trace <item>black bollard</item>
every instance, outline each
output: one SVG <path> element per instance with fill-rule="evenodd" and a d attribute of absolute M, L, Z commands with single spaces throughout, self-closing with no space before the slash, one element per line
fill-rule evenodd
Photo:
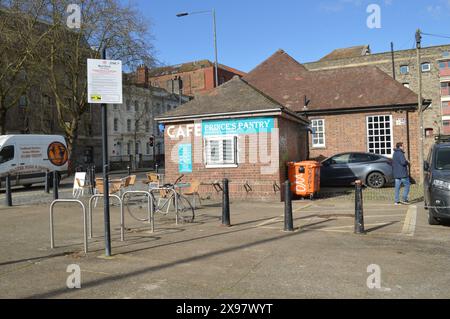
<path fill-rule="evenodd" d="M 94 164 L 91 168 L 90 173 L 90 191 L 92 195 L 94 194 L 94 190 L 96 186 L 95 183 L 95 166 Z"/>
<path fill-rule="evenodd" d="M 231 225 L 230 222 L 230 214 L 229 195 L 229 183 L 228 179 L 223 179 L 223 189 L 222 208 L 222 225 L 225 226 L 229 227 Z"/>
<path fill-rule="evenodd" d="M 158 175 L 158 164 L 155 164 L 155 171 Z"/>
<path fill-rule="evenodd" d="M 45 193 L 50 193 L 50 175 L 49 171 L 46 171 L 45 174 Z"/>
<path fill-rule="evenodd" d="M 362 185 L 362 182 L 359 180 L 355 182 L 355 218 L 354 233 L 357 234 L 364 234 L 365 232 L 364 228 L 363 207 Z"/>
<path fill-rule="evenodd" d="M 10 176 L 9 173 L 6 177 L 5 182 L 6 200 L 5 204 L 10 207 L 13 206 L 12 203 L 12 194 L 11 187 Z"/>
<path fill-rule="evenodd" d="M 285 183 L 285 196 L 284 198 L 285 202 L 284 231 L 294 231 L 293 223 L 292 202 L 292 198 L 290 186 L 290 182 L 288 179 Z"/>
<path fill-rule="evenodd" d="M 55 200 L 59 199 L 58 188 L 58 173 L 57 171 L 53 171 L 52 176 L 53 174 L 53 194 L 54 200 Z"/>
<path fill-rule="evenodd" d="M 129 165 L 127 167 L 128 176 L 132 175 L 131 174 L 131 169 Z"/>

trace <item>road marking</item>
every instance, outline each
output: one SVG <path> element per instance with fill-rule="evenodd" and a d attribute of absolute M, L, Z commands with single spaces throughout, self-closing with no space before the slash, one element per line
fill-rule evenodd
<path fill-rule="evenodd" d="M 269 220 L 263 222 L 255 226 L 256 227 L 261 227 L 268 224 L 282 221 L 277 217 L 276 217 L 274 218 L 273 218 Z"/>
<path fill-rule="evenodd" d="M 402 234 L 409 236 L 414 236 L 416 226 L 417 210 L 417 206 L 414 205 L 409 207 L 405 218 L 402 230 Z"/>
<path fill-rule="evenodd" d="M 310 207 L 314 204 L 307 204 L 307 205 L 300 207 L 292 211 L 295 213 L 295 212 L 299 212 L 299 211 Z"/>

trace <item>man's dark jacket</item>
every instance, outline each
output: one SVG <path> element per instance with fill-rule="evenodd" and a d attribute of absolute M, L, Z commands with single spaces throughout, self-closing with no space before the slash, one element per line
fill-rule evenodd
<path fill-rule="evenodd" d="M 404 152 L 399 148 L 398 148 L 394 150 L 393 161 L 393 176 L 395 179 L 399 179 L 409 177 L 408 170 L 408 166 L 409 164 L 405 157 Z"/>

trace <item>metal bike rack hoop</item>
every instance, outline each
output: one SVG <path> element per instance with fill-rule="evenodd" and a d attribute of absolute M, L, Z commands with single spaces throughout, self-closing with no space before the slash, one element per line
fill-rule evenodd
<path fill-rule="evenodd" d="M 87 226 L 87 218 L 85 205 L 79 200 L 71 199 L 57 199 L 52 202 L 50 206 L 50 233 L 51 249 L 55 249 L 54 240 L 54 225 L 53 220 L 54 206 L 58 203 L 77 203 L 82 207 L 83 215 L 84 240 L 84 251 L 87 255 L 88 251 L 88 247 Z"/>

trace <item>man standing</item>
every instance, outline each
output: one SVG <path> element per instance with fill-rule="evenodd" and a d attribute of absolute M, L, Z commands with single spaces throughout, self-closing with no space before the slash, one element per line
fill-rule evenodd
<path fill-rule="evenodd" d="M 404 153 L 403 146 L 403 142 L 396 143 L 396 149 L 394 150 L 393 161 L 393 176 L 395 180 L 395 205 L 402 204 L 409 204 L 408 199 L 410 188 L 410 182 L 408 170 L 409 163 L 406 159 Z M 400 201 L 400 190 L 402 183 L 405 187 L 403 195 L 403 199 L 404 200 Z"/>

